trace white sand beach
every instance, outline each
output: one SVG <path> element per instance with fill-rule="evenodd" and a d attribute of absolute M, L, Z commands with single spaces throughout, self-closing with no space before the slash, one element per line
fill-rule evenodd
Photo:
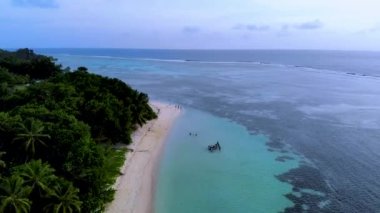
<path fill-rule="evenodd" d="M 155 187 L 155 175 L 157 168 L 159 159 L 167 136 L 175 120 L 180 114 L 180 110 L 173 105 L 157 102 L 150 102 L 151 106 L 158 114 L 158 118 L 149 122 L 132 134 L 133 143 L 127 147 L 134 151 L 126 153 L 126 160 L 121 170 L 122 174 L 117 180 L 114 186 L 116 190 L 115 198 L 113 202 L 110 203 L 106 210 L 109 213 L 151 213 L 153 210 L 153 199 Z"/>

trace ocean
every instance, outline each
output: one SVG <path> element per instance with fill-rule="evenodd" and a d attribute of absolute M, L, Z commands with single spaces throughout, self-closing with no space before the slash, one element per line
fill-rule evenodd
<path fill-rule="evenodd" d="M 380 212 L 380 52 L 318 51 L 290 50 L 142 50 L 120 49 L 36 49 L 37 52 L 53 56 L 64 66 L 72 67 L 87 66 L 91 72 L 121 79 L 135 88 L 148 94 L 152 100 L 161 100 L 182 105 L 185 111 L 170 133 L 160 165 L 155 196 L 155 211 L 164 213 L 179 212 L 367 212 Z M 209 153 L 206 146 L 220 141 L 222 148 L 221 152 Z M 196 132 L 198 136 L 190 136 L 188 132 Z"/>

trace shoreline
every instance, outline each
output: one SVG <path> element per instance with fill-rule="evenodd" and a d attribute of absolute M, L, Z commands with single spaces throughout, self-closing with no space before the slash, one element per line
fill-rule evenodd
<path fill-rule="evenodd" d="M 176 108 L 175 105 L 155 101 L 150 103 L 150 105 L 157 114 L 158 118 L 148 122 L 143 126 L 136 130 L 132 135 L 132 143 L 126 147 L 131 150 L 134 150 L 126 153 L 126 160 L 120 170 L 121 174 L 117 179 L 113 187 L 116 190 L 114 200 L 110 203 L 108 205 L 105 212 L 110 213 L 128 212 L 145 213 L 149 213 L 153 212 L 156 177 L 156 173 L 158 172 L 159 161 L 163 150 L 166 139 L 176 119 L 180 114 L 181 109 Z"/>

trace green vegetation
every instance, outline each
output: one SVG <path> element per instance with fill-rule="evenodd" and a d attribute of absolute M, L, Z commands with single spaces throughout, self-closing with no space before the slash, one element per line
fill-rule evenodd
<path fill-rule="evenodd" d="M 35 54 L 32 50 L 22 49 L 15 52 L 0 50 L 0 212 L 103 212 L 106 203 L 112 201 L 114 193 L 112 186 L 119 174 L 119 169 L 124 161 L 124 150 L 114 149 L 112 145 L 119 143 L 129 144 L 131 140 L 131 133 L 140 125 L 157 117 L 148 104 L 148 96 L 133 89 L 118 79 L 113 79 L 89 73 L 86 68 L 81 67 L 76 70 L 62 69 L 52 58 Z"/>
<path fill-rule="evenodd" d="M 46 79 L 60 72 L 61 70 L 61 66 L 55 64 L 53 58 L 41 55 L 35 54 L 32 50 L 28 49 L 19 49 L 18 51 L 12 52 L 0 50 L 0 66 L 8 70 L 9 72 L 21 75 L 26 75 L 33 79 Z"/>

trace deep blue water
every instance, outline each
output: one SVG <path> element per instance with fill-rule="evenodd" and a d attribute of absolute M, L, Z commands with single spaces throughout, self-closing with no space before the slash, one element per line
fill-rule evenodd
<path fill-rule="evenodd" d="M 120 78 L 134 87 L 149 94 L 152 99 L 158 99 L 180 104 L 206 112 L 218 117 L 226 118 L 244 127 L 253 134 L 261 133 L 269 139 L 267 150 L 286 153 L 290 150 L 306 159 L 298 168 L 292 169 L 275 178 L 292 185 L 293 192 L 286 196 L 296 205 L 285 211 L 292 212 L 380 212 L 380 77 L 380 52 L 370 52 L 260 50 L 256 51 L 136 50 L 111 49 L 41 49 L 37 52 L 53 55 L 65 66 L 75 67 L 86 66 L 94 73 Z"/>
<path fill-rule="evenodd" d="M 128 49 L 38 49 L 40 53 L 57 54 L 79 55 L 88 56 L 105 56 L 125 58 L 152 59 L 172 60 L 210 62 L 234 62 L 257 63 L 268 64 L 287 65 L 307 67 L 321 69 L 326 69 L 360 74 L 380 76 L 380 52 L 362 51 L 325 51 L 321 50 L 317 51 L 313 50 L 150 50 Z"/>

